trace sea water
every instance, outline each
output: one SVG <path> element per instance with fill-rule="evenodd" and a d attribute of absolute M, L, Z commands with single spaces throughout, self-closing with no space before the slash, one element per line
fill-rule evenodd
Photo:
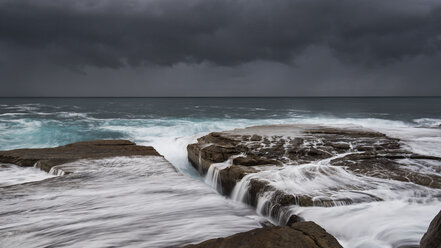
<path fill-rule="evenodd" d="M 240 202 L 242 195 L 228 199 L 221 196 L 209 186 L 219 187 L 209 179 L 216 178 L 216 171 L 228 165 L 220 165 L 212 171 L 208 179 L 200 177 L 186 159 L 186 146 L 206 133 L 263 124 L 327 124 L 338 125 L 355 124 L 376 130 L 401 139 L 405 147 L 415 152 L 441 157 L 441 98 L 380 98 L 6 98 L 0 99 L 0 150 L 36 147 L 52 147 L 85 140 L 102 139 L 129 139 L 141 145 L 153 145 L 179 172 L 178 176 L 170 172 L 151 178 L 146 172 L 128 174 L 115 168 L 116 179 L 102 171 L 83 171 L 76 176 L 91 179 L 77 179 L 74 174 L 57 178 L 56 187 L 42 180 L 53 176 L 33 168 L 22 168 L 11 165 L 0 165 L 0 186 L 2 190 L 0 205 L 0 244 L 9 247 L 38 247 L 51 244 L 67 247 L 77 244 L 86 247 L 100 247 L 112 245 L 162 247 L 181 245 L 259 227 L 262 221 L 256 212 Z M 387 201 L 329 207 L 293 208 L 293 212 L 318 223 L 338 238 L 345 247 L 395 247 L 417 244 L 432 218 L 441 208 L 438 201 L 419 202 L 410 200 L 413 191 L 403 184 L 397 185 L 398 191 L 389 191 L 392 186 L 384 182 L 375 192 L 389 197 Z M 345 171 L 339 171 L 340 178 L 327 178 L 320 175 L 304 185 L 303 191 L 327 190 L 326 185 L 334 185 L 339 179 L 341 184 L 357 184 L 357 178 Z M 289 168 L 276 175 L 266 175 L 279 184 L 276 177 L 301 178 L 303 167 Z M 441 167 L 439 163 L 414 164 L 415 169 L 439 172 Z M 139 158 L 119 158 L 106 163 L 140 165 Z M 23 183 L 39 180 L 43 182 L 36 187 Z M 311 165 L 308 169 L 322 170 L 323 165 Z M 298 181 L 292 180 L 286 187 L 296 187 Z M 79 180 L 78 186 L 70 184 L 71 180 Z M 154 171 L 156 167 L 150 164 L 148 170 Z M 139 192 L 151 188 L 152 192 Z M 141 180 L 143 174 L 148 180 Z M 85 162 L 96 164 L 101 162 Z"/>

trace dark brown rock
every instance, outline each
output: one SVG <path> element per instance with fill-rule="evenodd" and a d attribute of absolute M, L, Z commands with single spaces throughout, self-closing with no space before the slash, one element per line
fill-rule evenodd
<path fill-rule="evenodd" d="M 234 188 L 237 182 L 238 182 L 247 174 L 256 172 L 256 170 L 251 167 L 245 168 L 242 166 L 233 165 L 221 171 L 220 170 L 219 175 L 221 187 L 221 193 L 225 195 L 230 195 Z"/>
<path fill-rule="evenodd" d="M 386 137 L 386 135 L 378 132 L 367 130 L 359 129 L 339 128 L 326 127 L 322 127 L 318 126 L 320 127 L 313 127 L 305 131 L 306 133 L 315 134 L 336 135 L 340 135 L 358 137 L 356 138 L 365 137 Z"/>
<path fill-rule="evenodd" d="M 19 149 L 7 151 L 0 151 L 0 163 L 9 163 L 21 166 L 34 166 L 38 161 L 38 167 L 48 172 L 54 166 L 82 159 L 96 159 L 119 156 L 131 156 L 140 155 L 161 156 L 152 146 L 140 146 L 128 140 L 97 140 L 93 141 L 89 141 L 74 143 L 63 146 L 52 148 L 26 149 Z"/>
<path fill-rule="evenodd" d="M 295 223 L 290 226 L 267 227 L 256 229 L 246 232 L 236 234 L 228 237 L 208 240 L 199 244 L 196 244 L 185 246 L 187 248 L 265 248 L 291 248 L 295 247 L 308 248 L 333 248 L 342 247 L 334 237 L 328 233 L 322 228 L 313 222 L 301 222 L 299 223 Z"/>
<path fill-rule="evenodd" d="M 310 237 L 314 240 L 316 245 L 319 247 L 324 248 L 337 247 L 341 247 L 337 240 L 324 229 L 315 223 L 310 221 L 306 222 L 296 222 L 290 226 L 292 228 L 299 231 L 300 231 L 309 237 Z"/>
<path fill-rule="evenodd" d="M 360 128 L 333 128 L 321 126 L 301 125 L 279 125 L 275 126 L 263 126 L 213 133 L 198 139 L 198 143 L 187 146 L 188 157 L 192 164 L 203 175 L 207 172 L 212 163 L 226 162 L 232 156 L 244 154 L 233 159 L 231 166 L 219 171 L 221 194 L 230 195 L 236 184 L 246 175 L 258 172 L 268 166 L 277 166 L 281 164 L 289 166 L 312 163 L 346 153 L 351 154 L 332 160 L 331 165 L 343 167 L 357 174 L 386 179 L 410 182 L 424 186 L 435 188 L 441 188 L 441 178 L 435 174 L 425 174 L 408 168 L 399 160 L 408 159 L 440 160 L 440 158 L 416 154 L 402 149 L 398 139 L 388 137 L 384 134 Z M 349 204 L 372 201 L 382 201 L 382 199 L 373 195 L 359 193 L 359 198 L 331 198 L 327 195 L 312 196 L 294 192 L 287 193 L 271 186 L 267 181 L 253 178 L 250 182 L 244 201 L 252 206 L 257 206 L 258 199 L 264 194 L 268 202 L 264 203 L 263 213 L 272 217 L 283 216 L 289 213 L 283 211 L 289 205 L 330 207 L 341 204 Z M 346 190 L 358 190 L 350 188 Z M 271 192 L 270 196 L 265 192 Z"/>
<path fill-rule="evenodd" d="M 290 226 L 294 224 L 295 223 L 300 222 L 304 222 L 305 220 L 301 217 L 297 215 L 291 215 L 288 219 L 288 220 L 286 224 L 288 226 Z"/>
<path fill-rule="evenodd" d="M 255 167 L 280 164 L 293 165 L 303 164 L 321 160 L 345 153 L 352 152 L 357 152 L 332 161 L 332 165 L 345 167 L 355 173 L 379 178 L 413 182 L 417 184 L 434 188 L 441 188 L 441 177 L 433 174 L 424 174 L 407 169 L 405 165 L 400 163 L 399 159 L 418 159 L 441 160 L 441 158 L 416 154 L 402 149 L 399 140 L 374 131 L 358 128 L 335 128 L 321 126 L 295 125 L 280 125 L 276 126 L 263 126 L 210 134 L 198 139 L 198 143 L 187 146 L 189 161 L 199 170 L 201 174 L 205 174 L 212 163 L 224 162 L 234 155 L 241 154 L 245 155 L 234 159 L 233 164 L 241 166 L 234 169 L 233 179 L 225 175 L 221 177 L 221 184 L 225 186 L 223 193 L 229 195 L 238 179 L 253 171 L 244 167 Z M 296 196 L 300 199 L 299 203 L 326 206 L 332 205 L 333 201 L 321 201 L 315 203 L 307 197 Z M 376 201 L 381 199 L 367 197 L 363 199 Z M 251 192 L 262 193 L 259 188 Z M 350 200 L 341 199 L 346 203 L 350 203 Z M 283 133 L 283 135 L 278 135 L 274 133 Z M 252 200 L 257 196 L 250 196 Z M 249 203 L 254 204 L 253 200 Z M 242 174 L 239 170 L 243 170 Z"/>
<path fill-rule="evenodd" d="M 250 139 L 252 141 L 258 141 L 262 140 L 262 137 L 258 135 L 252 135 Z"/>
<path fill-rule="evenodd" d="M 245 157 L 238 157 L 233 160 L 233 164 L 238 165 L 250 166 L 267 165 L 279 165 L 280 163 L 279 161 L 271 159 L 266 159 L 268 158 L 261 157 L 254 155 L 249 155 Z"/>
<path fill-rule="evenodd" d="M 430 224 L 430 225 L 427 231 L 424 235 L 420 242 L 420 248 L 441 248 L 441 210 L 435 217 Z"/>
<path fill-rule="evenodd" d="M 422 159 L 437 160 L 440 158 L 413 154 L 403 151 L 396 153 L 390 151 L 387 153 L 378 153 L 368 152 L 356 154 L 351 154 L 341 158 L 337 159 L 331 161 L 331 164 L 337 166 L 344 166 L 348 169 L 356 173 L 379 178 L 390 179 L 407 182 L 412 182 L 423 186 L 435 188 L 441 188 L 441 177 L 434 174 L 426 174 L 406 169 L 406 167 L 399 163 L 397 160 L 406 158 L 411 159 Z"/>

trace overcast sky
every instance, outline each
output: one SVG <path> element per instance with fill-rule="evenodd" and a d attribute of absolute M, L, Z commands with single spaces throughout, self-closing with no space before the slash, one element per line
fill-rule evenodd
<path fill-rule="evenodd" d="M 441 95 L 441 0 L 0 0 L 0 96 L 343 96 L 376 95 Z"/>

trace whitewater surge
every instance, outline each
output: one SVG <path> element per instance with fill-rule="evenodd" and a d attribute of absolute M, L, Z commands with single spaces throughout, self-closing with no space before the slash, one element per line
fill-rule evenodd
<path fill-rule="evenodd" d="M 139 158 L 122 158 L 99 161 L 81 161 L 55 168 L 52 174 L 61 175 L 63 170 L 76 170 L 72 174 L 56 177 L 40 171 L 36 168 L 21 168 L 10 165 L 0 167 L 1 200 L 0 207 L 0 242 L 6 247 L 39 247 L 52 245 L 68 247 L 91 247 L 111 245 L 130 247 L 164 247 L 224 236 L 258 227 L 262 217 L 245 205 L 249 180 L 256 176 L 288 192 L 299 192 L 315 197 L 316 207 L 292 207 L 286 211 L 318 223 L 339 240 L 345 248 L 394 247 L 414 244 L 419 240 L 440 207 L 439 191 L 411 184 L 366 177 L 361 178 L 341 168 L 330 167 L 327 161 L 294 167 L 280 167 L 277 172 L 263 171 L 243 178 L 234 189 L 231 200 L 221 196 L 209 186 L 219 190 L 219 170 L 228 167 L 228 162 L 213 167 L 204 180 L 188 162 L 186 146 L 207 133 L 257 125 L 282 124 L 360 125 L 402 140 L 402 145 L 416 153 L 441 157 L 441 125 L 440 99 L 409 99 L 224 99 L 80 99 L 16 100 L 0 99 L 0 150 L 33 147 L 52 147 L 83 140 L 102 139 L 129 139 L 141 145 L 152 145 L 184 175 L 177 174 L 172 168 L 143 161 Z M 441 173 L 440 164 L 428 160 L 414 165 L 404 161 L 415 170 L 427 173 Z M 266 201 L 272 196 L 268 193 L 259 199 L 257 213 L 264 217 L 271 207 Z M 333 202 L 332 207 L 317 207 L 325 202 Z M 31 188 L 19 183 L 33 181 Z M 378 196 L 385 201 L 375 201 Z M 351 204 L 347 204 L 347 198 L 352 199 Z M 287 218 L 285 213 L 280 219 Z M 14 185 L 5 189 L 5 185 Z"/>
<path fill-rule="evenodd" d="M 340 167 L 332 166 L 321 161 L 317 164 L 308 164 L 296 166 L 286 166 L 279 170 L 274 169 L 247 175 L 237 184 L 232 193 L 232 199 L 241 202 L 247 202 L 250 181 L 254 178 L 267 182 L 272 186 L 292 195 L 312 197 L 315 207 L 308 207 L 292 206 L 279 213 L 275 223 L 285 224 L 293 213 L 306 219 L 315 221 L 331 233 L 346 247 L 398 247 L 406 245 L 418 245 L 419 241 L 426 230 L 431 220 L 438 212 L 441 206 L 441 191 L 409 183 L 363 176 L 357 176 Z M 257 213 L 267 217 L 275 206 L 270 202 L 275 192 L 266 192 L 259 195 L 257 206 Z"/>
<path fill-rule="evenodd" d="M 287 223 L 289 217 L 294 214 L 318 223 L 331 233 L 346 247 L 417 247 L 431 220 L 439 211 L 441 207 L 441 190 L 418 185 L 413 183 L 356 174 L 344 167 L 331 165 L 331 161 L 353 154 L 361 153 L 349 148 L 350 152 L 335 155 L 329 158 L 298 165 L 267 166 L 255 167 L 261 171 L 244 176 L 236 185 L 231 194 L 231 199 L 241 202 L 252 204 L 250 193 L 253 186 L 251 182 L 255 180 L 265 183 L 267 191 L 257 194 L 256 209 L 259 214 L 273 219 L 274 223 L 282 225 Z M 414 151 L 425 151 L 421 154 L 439 156 L 439 149 L 433 149 L 433 145 L 441 147 L 440 129 L 412 127 L 394 127 L 386 126 L 374 128 L 371 124 L 371 129 L 384 131 L 392 136 L 401 138 L 402 145 Z M 435 160 L 419 160 L 401 159 L 399 162 L 411 170 L 430 175 L 441 176 L 441 161 Z M 265 133 L 264 129 L 251 129 L 237 130 L 231 135 L 256 133 L 260 135 L 268 134 L 275 135 L 283 135 L 285 131 L 278 130 L 276 126 L 271 129 L 270 133 Z M 295 205 L 283 207 L 273 199 L 280 196 L 280 191 L 292 196 L 297 200 Z M 210 172 L 224 168 L 221 164 L 211 164 L 207 174 L 210 184 L 218 187 L 222 183 L 217 177 L 210 176 Z M 312 199 L 312 206 L 301 205 L 300 198 L 307 199 Z"/>
<path fill-rule="evenodd" d="M 54 174 L 63 174 L 59 171 L 69 171 L 71 174 L 33 183 L 31 187 L 14 186 L 0 189 L 1 195 L 0 222 L 0 238 L 2 247 L 45 247 L 49 246 L 64 247 L 171 247 L 196 242 L 200 242 L 210 238 L 225 236 L 259 227 L 263 219 L 255 215 L 253 210 L 242 204 L 225 199 L 200 181 L 177 173 L 173 167 L 161 157 L 116 157 L 116 158 L 97 160 L 83 160 L 55 167 Z"/>
<path fill-rule="evenodd" d="M 30 182 L 38 181 L 53 177 L 52 175 L 45 172 L 37 168 L 33 167 L 28 167 L 24 168 L 16 165 L 0 163 L 0 187 L 13 185 L 25 183 Z"/>

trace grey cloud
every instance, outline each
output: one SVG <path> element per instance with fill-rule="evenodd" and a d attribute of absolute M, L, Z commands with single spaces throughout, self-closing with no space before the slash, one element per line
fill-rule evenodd
<path fill-rule="evenodd" d="M 348 64 L 337 59 L 329 48 L 325 47 L 311 46 L 295 58 L 295 65 L 283 63 L 264 61 L 251 62 L 232 67 L 228 66 L 214 66 L 208 63 L 191 64 L 185 63 L 178 63 L 171 66 L 127 67 L 117 69 L 109 68 L 86 67 L 83 74 L 67 70 L 62 66 L 50 66 L 39 64 L 18 70 L 13 66 L 1 73 L 2 77 L 11 79 L 1 81 L 2 86 L 0 96 L 182 96 L 350 96 L 377 95 L 388 96 L 411 95 L 439 95 L 441 91 L 441 71 L 438 67 L 441 63 L 441 53 L 433 55 L 420 55 L 408 60 L 387 64 L 380 67 L 366 67 L 361 64 Z"/>
<path fill-rule="evenodd" d="M 257 61 L 268 61 L 288 64 L 311 46 L 328 47 L 336 58 L 345 62 L 363 64 L 369 66 L 395 62 L 417 56 L 434 54 L 441 50 L 441 5 L 440 1 L 426 0 L 417 1 L 411 0 L 275 0 L 154 0 L 146 1 L 124 0 L 79 1 L 63 0 L 58 1 L 40 0 L 0 0 L 0 49 L 16 50 L 18 54 L 38 54 L 40 60 L 73 68 L 88 66 L 111 68 L 160 65 L 165 66 L 181 63 L 209 63 L 222 66 L 236 66 Z"/>

